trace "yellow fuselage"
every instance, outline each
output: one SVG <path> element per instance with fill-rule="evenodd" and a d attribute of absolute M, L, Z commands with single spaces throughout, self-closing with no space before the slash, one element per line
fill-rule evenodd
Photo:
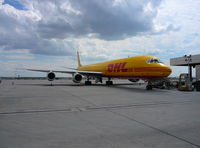
<path fill-rule="evenodd" d="M 159 62 L 160 63 L 149 63 L 148 61 L 151 59 L 158 59 L 158 58 L 150 56 L 135 56 L 137 57 L 132 57 L 116 60 L 108 61 L 100 63 L 93 64 L 81 66 L 78 67 L 78 70 L 83 71 L 89 71 L 102 72 L 102 74 L 104 77 L 108 77 L 113 78 L 111 77 L 128 78 L 139 78 L 146 79 L 161 78 L 169 76 L 171 73 L 171 68 L 164 64 Z"/>

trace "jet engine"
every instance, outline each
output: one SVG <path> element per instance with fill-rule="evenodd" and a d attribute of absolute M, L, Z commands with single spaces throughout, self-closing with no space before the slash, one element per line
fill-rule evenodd
<path fill-rule="evenodd" d="M 55 73 L 51 72 L 50 71 L 47 75 L 47 77 L 49 81 L 53 81 L 54 80 L 56 76 Z"/>
<path fill-rule="evenodd" d="M 80 82 L 82 79 L 82 75 L 78 73 L 77 73 L 73 74 L 73 75 L 72 79 L 74 83 L 80 83 Z"/>
<path fill-rule="evenodd" d="M 138 82 L 140 80 L 138 79 L 128 79 L 129 81 L 134 82 Z"/>

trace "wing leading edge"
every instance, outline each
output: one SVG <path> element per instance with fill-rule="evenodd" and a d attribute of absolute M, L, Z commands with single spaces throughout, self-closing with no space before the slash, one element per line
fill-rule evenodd
<path fill-rule="evenodd" d="M 69 71 L 65 70 L 66 71 L 58 70 L 48 70 L 34 69 L 25 69 L 29 71 L 43 72 L 50 73 L 48 72 L 60 73 L 64 73 L 71 74 L 78 73 L 85 76 L 102 76 L 102 72 L 89 71 L 85 71 L 73 70 L 67 70 Z"/>

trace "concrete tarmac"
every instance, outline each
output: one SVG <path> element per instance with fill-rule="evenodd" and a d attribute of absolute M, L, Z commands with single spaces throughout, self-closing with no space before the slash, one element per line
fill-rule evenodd
<path fill-rule="evenodd" d="M 174 90 L 168 90 L 154 89 L 151 91 L 145 91 L 145 85 L 134 85 L 130 82 L 121 80 L 115 81 L 113 86 L 108 86 L 100 84 L 88 86 L 73 84 L 71 80 L 56 80 L 53 86 L 46 80 L 3 80 L 0 86 L 0 148 L 141 148 L 145 147 L 156 148 L 181 148 L 200 147 L 200 92 L 181 92 Z"/>

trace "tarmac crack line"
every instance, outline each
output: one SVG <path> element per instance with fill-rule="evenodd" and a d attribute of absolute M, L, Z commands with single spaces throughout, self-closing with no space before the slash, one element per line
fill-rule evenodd
<path fill-rule="evenodd" d="M 93 106 L 79 107 L 75 107 L 59 109 L 47 109 L 29 110 L 13 111 L 4 112 L 0 112 L 0 115 L 7 115 L 24 114 L 28 114 L 39 113 L 43 113 L 60 112 L 77 112 L 92 111 L 105 110 L 109 111 L 110 110 L 127 108 L 138 107 L 143 107 L 154 106 L 176 104 L 180 104 L 191 103 L 191 101 L 182 101 L 180 102 L 158 102 L 152 103 L 136 104 L 120 105 L 101 106 Z"/>
<path fill-rule="evenodd" d="M 117 105 L 103 106 L 87 107 L 87 110 L 96 110 L 100 109 L 98 110 L 105 109 L 111 110 L 114 109 L 126 108 L 137 107 L 142 107 L 153 106 L 164 105 L 179 104 L 192 103 L 191 101 L 187 101 L 171 102 L 166 102 L 162 101 L 164 102 L 151 102 L 153 103 L 149 102 L 151 103 L 136 104 L 121 105 Z"/>
<path fill-rule="evenodd" d="M 153 126 L 140 121 L 133 118 L 131 118 L 125 115 L 109 110 L 111 111 L 108 111 L 114 114 L 125 118 L 129 120 L 133 121 L 142 125 L 146 127 L 150 128 L 166 135 L 173 137 L 177 139 L 185 142 L 192 145 L 197 147 L 200 148 L 200 145 L 198 144 L 196 144 L 187 140 L 187 139 L 182 138 L 168 132 L 161 129 L 157 128 Z"/>
<path fill-rule="evenodd" d="M 71 112 L 69 111 L 73 112 L 75 112 L 71 110 L 73 109 L 45 109 L 43 110 L 30 110 L 18 111 L 4 112 L 0 112 L 0 115 L 10 115 L 14 114 L 12 115 L 19 114 L 27 114 L 40 113 L 55 112 Z M 78 109 L 77 111 L 79 111 Z"/>

